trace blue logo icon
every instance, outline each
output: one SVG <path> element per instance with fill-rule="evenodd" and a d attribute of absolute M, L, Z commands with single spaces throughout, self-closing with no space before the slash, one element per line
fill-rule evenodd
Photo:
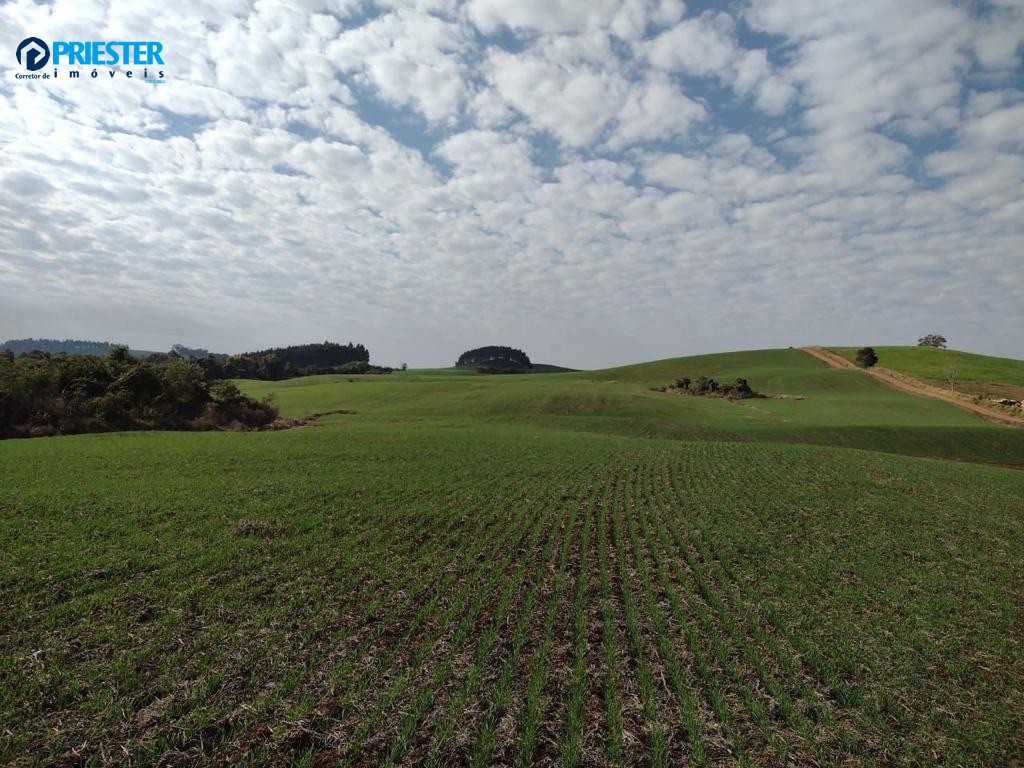
<path fill-rule="evenodd" d="M 48 45 L 42 40 L 36 37 L 29 37 L 22 41 L 18 47 L 16 52 L 18 63 L 23 64 L 30 71 L 36 71 L 43 68 L 49 62 L 50 56 L 50 50 Z"/>

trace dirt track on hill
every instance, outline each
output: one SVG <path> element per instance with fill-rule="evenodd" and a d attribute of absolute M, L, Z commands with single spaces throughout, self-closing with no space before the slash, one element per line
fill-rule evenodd
<path fill-rule="evenodd" d="M 885 369 L 862 369 L 844 357 L 822 347 L 800 347 L 801 351 L 805 352 L 835 369 L 851 369 L 865 373 L 893 388 L 910 394 L 938 399 L 975 414 L 991 422 L 1007 426 L 1024 427 L 1024 416 L 1016 416 L 1001 410 L 974 402 L 961 395 L 949 392 L 927 384 L 911 377 Z"/>

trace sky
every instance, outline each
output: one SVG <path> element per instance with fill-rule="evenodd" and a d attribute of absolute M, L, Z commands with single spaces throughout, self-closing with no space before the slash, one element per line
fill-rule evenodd
<path fill-rule="evenodd" d="M 157 351 L 178 343 L 227 353 L 322 340 L 364 342 L 375 363 L 448 366 L 467 348 L 495 343 L 523 348 L 534 361 L 590 368 L 687 354 L 808 344 L 913 344 L 926 333 L 942 333 L 955 348 L 1024 359 L 1024 0 L 746 0 L 720 3 L 672 0 L 370 0 L 51 2 L 0 3 L 0 339 L 30 336 L 108 340 Z M 144 40 L 163 43 L 163 83 L 145 83 L 139 66 L 57 67 L 57 78 L 27 80 L 15 50 L 30 35 L 46 41 Z"/>

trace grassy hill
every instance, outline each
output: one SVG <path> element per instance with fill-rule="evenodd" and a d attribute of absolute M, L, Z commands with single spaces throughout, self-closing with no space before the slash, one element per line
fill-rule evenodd
<path fill-rule="evenodd" d="M 1024 576 L 1024 471 L 996 464 L 1024 466 L 1024 431 L 992 425 L 945 404 L 896 392 L 855 371 L 832 370 L 798 350 L 768 350 L 667 360 L 600 371 L 487 377 L 452 371 L 406 371 L 384 376 L 327 376 L 241 384 L 250 395 L 274 395 L 286 416 L 327 413 L 320 426 L 261 433 L 125 433 L 0 442 L 0 586 L 0 764 L 153 763 L 260 765 L 780 765 L 785 764 L 1004 765 L 1023 758 L 1019 734 L 1024 686 L 1020 585 Z M 650 391 L 683 376 L 747 377 L 757 390 L 806 398 L 731 402 Z"/>
<path fill-rule="evenodd" d="M 955 370 L 955 388 L 962 392 L 1020 399 L 1024 396 L 1024 360 L 995 357 L 947 349 L 916 347 L 875 347 L 879 366 L 945 386 L 949 372 Z M 833 348 L 833 351 L 855 362 L 856 348 Z"/>
<path fill-rule="evenodd" d="M 557 365 L 533 363 L 531 373 L 559 373 L 572 372 L 577 370 Z"/>
<path fill-rule="evenodd" d="M 302 416 L 342 409 L 356 411 L 360 418 L 419 420 L 499 421 L 628 436 L 690 440 L 767 441 L 853 447 L 913 455 L 1024 465 L 1024 431 L 1004 429 L 938 401 L 903 394 L 854 371 L 833 370 L 799 350 L 767 350 L 671 359 L 611 369 L 539 376 L 486 376 L 438 371 L 412 371 L 385 377 L 337 376 L 311 377 L 284 382 L 242 382 L 245 393 L 258 398 L 272 393 L 284 416 Z M 697 378 L 703 374 L 726 381 L 745 376 L 758 391 L 806 398 L 753 400 L 736 403 L 716 399 L 693 398 L 651 391 L 652 386 L 669 384 L 682 375 Z M 330 418 L 351 421 L 349 416 Z"/>
<path fill-rule="evenodd" d="M 995 357 L 954 350 L 912 346 L 902 347 L 875 347 L 879 360 L 879 365 L 913 376 L 925 379 L 943 379 L 948 369 L 954 366 L 960 379 L 972 381 L 1024 384 L 1024 360 Z M 856 347 L 832 348 L 838 353 L 855 362 Z"/>

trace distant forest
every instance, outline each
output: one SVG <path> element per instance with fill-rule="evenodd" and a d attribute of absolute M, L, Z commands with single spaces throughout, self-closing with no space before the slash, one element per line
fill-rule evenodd
<path fill-rule="evenodd" d="M 184 358 L 194 360 L 201 368 L 207 381 L 235 378 L 278 380 L 301 376 L 331 373 L 361 374 L 366 373 L 388 373 L 393 369 L 370 365 L 368 349 L 361 344 L 326 342 L 274 348 L 234 355 L 216 354 L 202 348 L 191 348 L 175 343 L 169 353 L 155 353 L 144 358 L 156 364 L 163 364 L 174 359 Z M 43 339 L 19 339 L 0 344 L 0 351 L 7 350 L 15 357 L 32 354 L 107 356 L 117 345 L 107 342 Z"/>
<path fill-rule="evenodd" d="M 521 350 L 505 346 L 485 346 L 464 352 L 458 359 L 455 367 L 472 368 L 487 372 L 511 372 L 528 370 L 532 368 L 532 364 L 528 356 Z"/>
<path fill-rule="evenodd" d="M 213 355 L 196 360 L 206 369 L 208 379 L 239 378 L 277 380 L 301 376 L 331 373 L 389 373 L 391 369 L 369 365 L 369 351 L 361 344 L 340 344 L 326 341 L 318 344 L 308 344 L 277 348 L 229 356 Z"/>
<path fill-rule="evenodd" d="M 25 338 L 27 339 L 15 339 L 0 343 L 0 350 L 10 350 L 15 356 L 36 351 L 40 351 L 52 354 L 64 353 L 102 356 L 109 354 L 115 345 L 109 342 L 103 342 L 67 339 L 63 340 Z"/>

